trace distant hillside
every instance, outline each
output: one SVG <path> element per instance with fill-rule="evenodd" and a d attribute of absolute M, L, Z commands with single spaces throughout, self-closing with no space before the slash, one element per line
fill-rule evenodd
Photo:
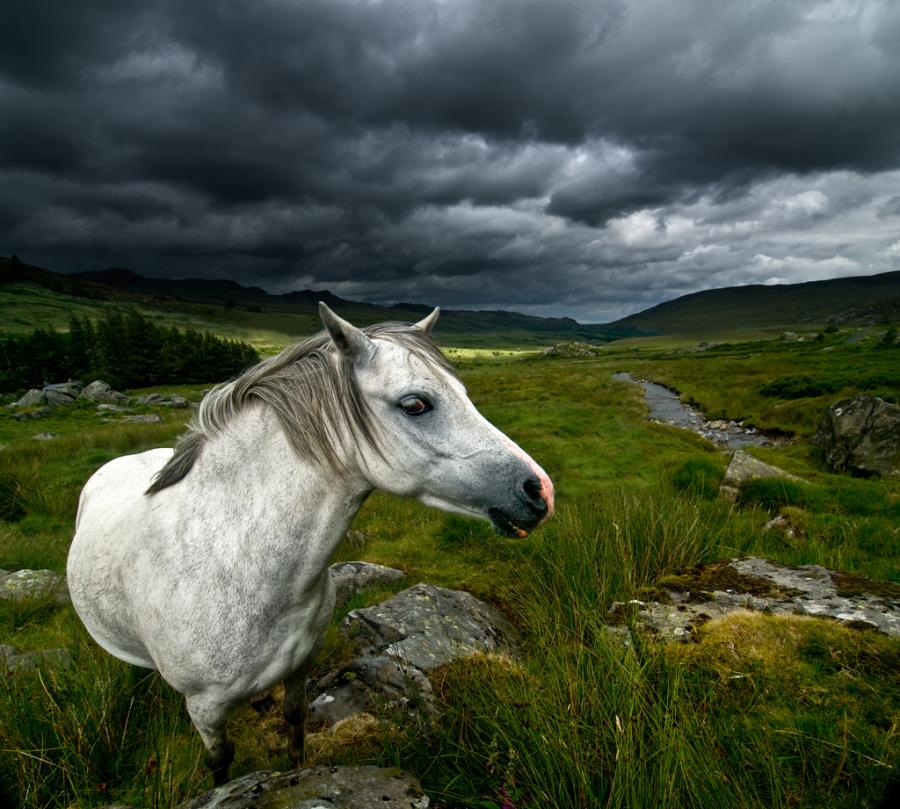
<path fill-rule="evenodd" d="M 660 334 L 690 333 L 695 334 L 712 333 L 739 328 L 754 328 L 785 325 L 823 324 L 849 310 L 861 310 L 875 307 L 886 316 L 896 308 L 885 304 L 900 297 L 900 270 L 876 275 L 785 285 L 754 285 L 716 289 L 689 294 L 614 322 L 612 326 L 637 328 Z"/>
<path fill-rule="evenodd" d="M 268 343 L 276 332 L 285 336 L 277 341 L 285 343 L 319 328 L 317 303 L 323 300 L 346 318 L 359 325 L 367 325 L 385 320 L 412 321 L 420 319 L 431 307 L 421 304 L 399 304 L 389 307 L 343 299 L 326 290 L 300 290 L 278 295 L 271 294 L 260 288 L 220 279 L 171 279 L 148 278 L 126 269 L 118 268 L 65 275 L 0 257 L 0 282 L 33 285 L 79 300 L 72 305 L 84 316 L 84 306 L 135 305 L 145 311 L 155 311 L 196 319 L 202 328 L 215 329 L 216 323 L 222 323 L 221 333 L 258 343 L 252 336 L 252 330 L 265 330 Z M 439 343 L 446 345 L 496 347 L 537 347 L 570 340 L 602 342 L 645 333 L 636 327 L 596 324 L 580 324 L 569 318 L 541 318 L 508 311 L 443 310 L 438 333 Z M 36 303 L 34 311 L 65 313 L 65 300 L 56 300 Z M 34 325 L 63 326 L 58 314 L 54 323 L 23 322 L 21 315 L 16 321 L 15 331 Z M 11 326 L 3 320 L 12 319 L 10 311 L 16 302 L 0 307 L 0 331 Z"/>

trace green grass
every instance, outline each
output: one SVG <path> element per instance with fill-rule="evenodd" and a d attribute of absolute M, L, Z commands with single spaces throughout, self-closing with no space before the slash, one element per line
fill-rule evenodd
<path fill-rule="evenodd" d="M 449 666 L 432 675 L 443 713 L 437 725 L 382 732 L 365 727 L 313 743 L 314 761 L 397 764 L 417 774 L 438 805 L 499 808 L 607 806 L 877 806 L 899 766 L 896 728 L 900 726 L 899 641 L 820 622 L 753 616 L 706 626 L 697 645 L 665 648 L 648 638 L 627 649 L 604 626 L 611 602 L 638 597 L 658 577 L 719 557 L 752 552 L 791 564 L 815 563 L 897 581 L 899 482 L 850 479 L 823 471 L 807 439 L 824 400 L 764 396 L 760 387 L 803 370 L 826 376 L 883 366 L 888 351 L 831 336 L 835 350 L 817 354 L 807 345 L 760 341 L 693 354 L 670 344 L 615 348 L 594 360 L 539 360 L 530 355 L 458 350 L 454 355 L 470 394 L 484 414 L 538 459 L 557 484 L 558 515 L 526 541 L 499 538 L 487 526 L 376 492 L 353 523 L 367 538 L 339 548 L 337 560 L 362 558 L 399 567 L 407 573 L 401 587 L 423 580 L 467 590 L 500 606 L 518 628 L 525 653 L 521 662 L 487 656 Z M 71 668 L 0 678 L 0 803 L 30 807 L 99 806 L 120 800 L 135 806 L 170 806 L 208 786 L 202 748 L 179 699 L 156 675 L 117 662 L 93 645 L 71 609 L 45 601 L 0 604 L 0 641 L 23 651 L 66 647 L 76 662 Z M 105 423 L 85 404 L 25 423 L 0 415 L 0 569 L 45 568 L 63 572 L 80 487 L 95 469 L 115 456 L 173 443 L 190 412 L 144 408 L 165 418 L 159 425 Z M 790 446 L 753 451 L 809 482 L 749 486 L 737 507 L 712 498 L 727 459 L 691 433 L 646 422 L 639 388 L 611 380 L 615 370 L 628 370 L 672 385 L 722 415 L 796 430 L 802 438 Z M 240 707 L 229 725 L 238 750 L 232 775 L 288 766 L 281 721 Z M 352 653 L 333 626 L 318 671 Z M 763 526 L 779 510 L 799 529 L 792 541 Z M 385 597 L 391 589 L 362 594 L 336 615 Z M 56 432 L 54 441 L 34 441 L 34 433 Z M 197 400 L 200 388 L 176 389 Z"/>
<path fill-rule="evenodd" d="M 764 429 L 810 437 L 815 431 L 827 406 L 835 400 L 860 393 L 877 396 L 893 402 L 900 402 L 900 375 L 897 349 L 880 347 L 881 332 L 874 329 L 871 333 L 843 330 L 823 336 L 823 340 L 800 343 L 784 343 L 776 338 L 724 343 L 693 353 L 667 343 L 642 350 L 640 346 L 612 347 L 603 362 L 616 370 L 626 370 L 677 390 L 685 401 L 695 405 L 713 419 L 730 418 Z"/>

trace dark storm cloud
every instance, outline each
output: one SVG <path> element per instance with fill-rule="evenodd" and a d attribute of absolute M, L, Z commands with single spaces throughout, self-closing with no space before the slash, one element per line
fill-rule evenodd
<path fill-rule="evenodd" d="M 557 0 L 454 0 L 34 3 L 13 0 L 4 8 L 0 37 L 0 252 L 14 251 L 58 269 L 96 268 L 116 263 L 154 274 L 223 274 L 279 289 L 312 284 L 375 300 L 426 299 L 461 305 L 507 305 L 600 318 L 696 288 L 757 281 L 772 282 L 892 269 L 896 256 L 900 146 L 900 5 L 889 0 L 711 3 L 704 0 Z"/>

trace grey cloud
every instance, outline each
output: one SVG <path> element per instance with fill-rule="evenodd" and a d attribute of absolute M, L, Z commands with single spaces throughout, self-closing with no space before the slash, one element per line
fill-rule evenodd
<path fill-rule="evenodd" d="M 0 248 L 63 270 L 123 264 L 150 274 L 222 275 L 278 289 L 316 285 L 377 300 L 417 299 L 471 306 L 511 305 L 537 312 L 603 318 L 704 286 L 893 269 L 899 217 L 897 170 L 900 160 L 900 6 L 887 0 L 729 3 L 609 0 L 522 0 L 431 2 L 425 0 L 100 3 L 12 3 L 0 32 Z"/>

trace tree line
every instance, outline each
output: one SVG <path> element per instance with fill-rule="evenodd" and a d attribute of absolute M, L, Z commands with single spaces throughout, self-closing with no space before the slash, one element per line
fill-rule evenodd
<path fill-rule="evenodd" d="M 76 378 L 86 382 L 100 378 L 117 388 L 131 388 L 162 384 L 182 384 L 220 381 L 229 378 L 260 359 L 253 347 L 245 343 L 220 338 L 208 332 L 159 326 L 134 311 L 125 313 L 111 312 L 96 321 L 72 315 L 68 333 L 39 328 L 24 336 L 7 334 L 0 336 L 0 390 L 8 392 Z"/>

